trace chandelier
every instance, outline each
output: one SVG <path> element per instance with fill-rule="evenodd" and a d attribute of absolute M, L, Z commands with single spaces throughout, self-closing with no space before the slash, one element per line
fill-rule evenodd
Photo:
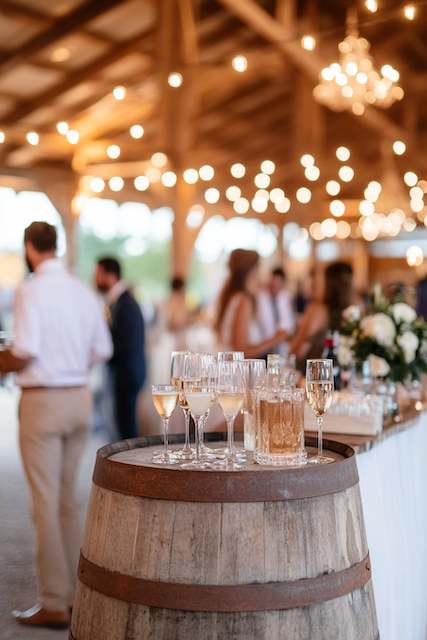
<path fill-rule="evenodd" d="M 398 85 L 399 73 L 391 64 L 384 64 L 379 72 L 375 68 L 373 59 L 369 52 L 370 44 L 364 37 L 358 37 L 357 30 L 351 33 L 338 45 L 339 53 L 339 59 L 321 70 L 319 83 L 314 89 L 313 94 L 317 101 L 336 111 L 348 110 L 357 115 L 363 115 L 367 105 L 373 105 L 383 108 L 388 108 L 396 101 L 404 98 L 404 90 Z"/>

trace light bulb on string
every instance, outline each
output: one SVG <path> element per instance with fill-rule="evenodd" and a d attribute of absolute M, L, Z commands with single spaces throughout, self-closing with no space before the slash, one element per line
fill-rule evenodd
<path fill-rule="evenodd" d="M 231 174 L 234 178 L 239 179 L 243 178 L 246 172 L 246 170 L 245 166 L 241 163 L 236 163 L 231 166 L 230 171 Z"/>
<path fill-rule="evenodd" d="M 143 137 L 144 133 L 144 129 L 141 125 L 137 124 L 131 126 L 129 131 L 132 138 L 137 139 L 139 139 Z"/>
<path fill-rule="evenodd" d="M 246 71 L 248 66 L 248 62 L 246 56 L 242 55 L 237 55 L 233 57 L 232 61 L 232 65 L 233 69 L 239 73 L 242 73 Z"/>

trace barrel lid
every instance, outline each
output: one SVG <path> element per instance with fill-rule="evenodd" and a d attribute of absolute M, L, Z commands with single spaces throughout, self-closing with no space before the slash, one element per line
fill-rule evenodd
<path fill-rule="evenodd" d="M 335 462 L 322 465 L 306 465 L 299 467 L 273 467 L 251 464 L 239 471 L 184 469 L 175 465 L 161 466 L 153 464 L 151 459 L 154 449 L 160 445 L 160 439 L 151 437 L 126 440 L 105 446 L 98 450 L 93 479 L 97 486 L 127 495 L 163 500 L 193 502 L 258 502 L 281 501 L 318 497 L 343 491 L 359 482 L 354 450 L 350 446 L 328 439 L 324 441 L 324 448 L 327 455 L 334 458 Z M 315 449 L 317 443 L 315 438 L 308 437 L 306 441 L 307 450 Z"/>

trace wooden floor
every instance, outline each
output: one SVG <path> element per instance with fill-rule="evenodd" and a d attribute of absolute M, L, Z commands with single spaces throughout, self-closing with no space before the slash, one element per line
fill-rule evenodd
<path fill-rule="evenodd" d="M 33 560 L 33 550 L 34 540 L 30 516 L 27 490 L 20 462 L 17 444 L 17 429 L 16 412 L 18 397 L 17 393 L 0 388 L 0 640 L 65 640 L 69 637 L 67 632 L 27 629 L 17 624 L 9 613 L 15 608 L 22 609 L 32 606 L 36 600 L 36 587 Z M 79 482 L 79 494 L 81 501 L 83 518 L 89 489 L 95 451 L 103 443 L 98 439 L 93 438 L 87 449 L 81 466 Z"/>

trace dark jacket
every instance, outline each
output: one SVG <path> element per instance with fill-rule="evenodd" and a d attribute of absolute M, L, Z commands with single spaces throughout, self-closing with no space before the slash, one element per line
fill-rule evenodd
<path fill-rule="evenodd" d="M 146 374 L 145 345 L 145 331 L 143 315 L 137 302 L 129 291 L 124 291 L 111 308 L 111 331 L 114 349 L 112 357 L 109 364 L 112 368 L 116 384 L 122 387 L 126 387 L 130 390 L 138 390 L 144 385 Z"/>

